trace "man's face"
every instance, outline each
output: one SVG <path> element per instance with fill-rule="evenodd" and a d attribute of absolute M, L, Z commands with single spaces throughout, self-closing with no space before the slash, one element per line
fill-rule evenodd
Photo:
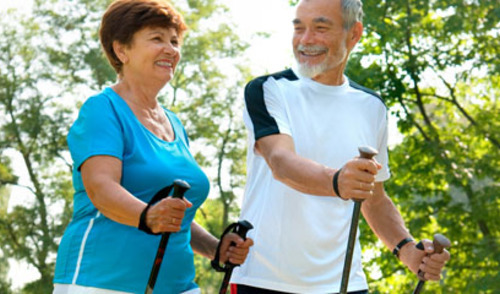
<path fill-rule="evenodd" d="M 346 43 L 348 33 L 343 26 L 343 20 L 341 6 L 341 0 L 302 0 L 296 10 L 296 17 L 293 22 L 294 26 L 293 44 L 294 54 L 299 66 L 300 73 L 311 78 L 331 72 L 338 74 L 342 74 L 349 52 L 351 48 L 347 48 Z"/>

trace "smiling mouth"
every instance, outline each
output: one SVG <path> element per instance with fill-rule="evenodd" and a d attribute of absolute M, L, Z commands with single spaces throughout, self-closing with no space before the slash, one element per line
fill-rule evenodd
<path fill-rule="evenodd" d="M 309 46 L 299 45 L 297 49 L 299 53 L 303 56 L 308 57 L 315 57 L 324 54 L 329 50 L 323 46 Z"/>
<path fill-rule="evenodd" d="M 309 57 L 316 57 L 321 55 L 325 53 L 326 52 L 309 52 L 299 51 L 302 56 Z"/>
<path fill-rule="evenodd" d="M 165 61 L 158 61 L 154 63 L 156 64 L 163 67 L 173 67 L 173 63 Z"/>

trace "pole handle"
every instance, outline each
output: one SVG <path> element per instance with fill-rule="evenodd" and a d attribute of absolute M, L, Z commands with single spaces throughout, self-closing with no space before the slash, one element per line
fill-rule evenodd
<path fill-rule="evenodd" d="M 189 184 L 186 181 L 178 179 L 174 181 L 173 195 L 172 196 L 173 198 L 177 198 L 182 199 L 186 191 L 191 188 Z"/>
<path fill-rule="evenodd" d="M 443 235 L 439 234 L 435 234 L 434 237 L 433 243 L 435 251 L 435 252 L 439 254 L 442 253 L 445 248 L 447 248 L 451 247 L 451 243 L 448 238 L 447 238 Z"/>
<path fill-rule="evenodd" d="M 371 159 L 378 154 L 378 151 L 372 147 L 368 146 L 359 146 L 358 149 L 360 156 L 360 158 L 369 159 Z"/>
<path fill-rule="evenodd" d="M 249 222 L 245 220 L 239 220 L 236 225 L 233 229 L 232 232 L 236 233 L 238 235 L 244 240 L 246 240 L 246 236 L 248 231 L 251 229 L 253 229 L 253 225 Z M 226 269 L 228 266 L 232 267 L 236 266 L 231 263 L 229 261 L 226 265 Z M 234 246 L 237 245 L 233 242 L 231 242 L 230 246 Z"/>

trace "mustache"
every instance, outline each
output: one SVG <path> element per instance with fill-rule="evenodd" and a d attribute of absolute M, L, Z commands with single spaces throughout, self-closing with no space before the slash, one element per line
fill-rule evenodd
<path fill-rule="evenodd" d="M 316 53 L 328 51 L 328 48 L 324 46 L 318 45 L 305 45 L 299 44 L 297 48 L 298 51 L 303 51 L 311 53 Z"/>

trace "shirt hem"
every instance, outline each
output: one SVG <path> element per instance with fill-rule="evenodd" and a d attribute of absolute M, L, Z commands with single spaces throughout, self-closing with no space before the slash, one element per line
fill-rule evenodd
<path fill-rule="evenodd" d="M 254 287 L 266 289 L 283 292 L 300 293 L 316 294 L 333 293 L 339 293 L 341 284 L 336 284 L 325 286 L 300 286 L 283 283 L 274 282 L 266 280 L 257 279 L 251 278 L 240 278 L 236 277 L 231 279 L 231 283 L 237 284 L 241 284 Z M 362 291 L 368 289 L 368 285 L 364 282 L 349 282 L 348 292 Z"/>

